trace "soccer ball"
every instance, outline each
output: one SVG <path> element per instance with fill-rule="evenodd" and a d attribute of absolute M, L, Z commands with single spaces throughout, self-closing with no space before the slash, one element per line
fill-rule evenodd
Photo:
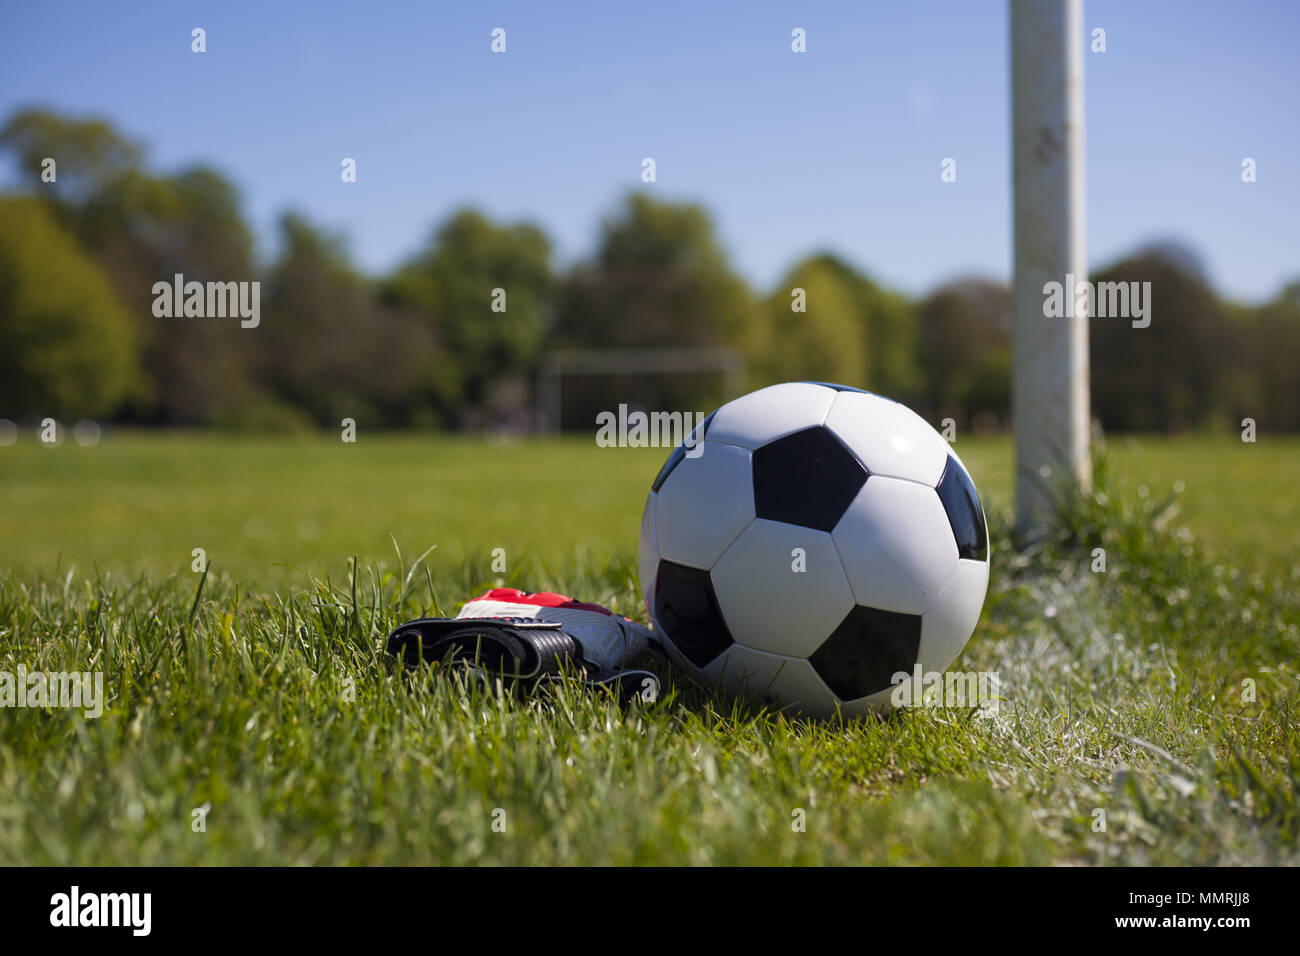
<path fill-rule="evenodd" d="M 898 673 L 943 671 L 956 659 L 976 626 L 987 588 L 989 550 L 985 517 L 973 481 L 947 442 L 918 415 L 900 403 L 858 389 L 798 381 L 768 387 L 724 404 L 672 452 L 652 484 L 641 523 L 638 571 L 648 610 L 672 660 L 700 679 L 810 715 L 888 710 Z"/>

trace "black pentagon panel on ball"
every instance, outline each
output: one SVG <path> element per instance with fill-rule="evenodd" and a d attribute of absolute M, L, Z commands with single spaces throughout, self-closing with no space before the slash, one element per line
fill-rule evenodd
<path fill-rule="evenodd" d="M 936 489 L 951 525 L 961 558 L 988 560 L 988 538 L 984 515 L 977 492 L 967 472 L 953 457 L 949 456 L 944 472 Z"/>
<path fill-rule="evenodd" d="M 922 618 L 918 615 L 886 611 L 857 605 L 809 659 L 810 663 L 829 688 L 843 701 L 855 700 L 891 687 L 893 675 L 902 672 L 911 673 L 916 662 L 920 642 Z"/>
<path fill-rule="evenodd" d="M 714 592 L 709 572 L 662 560 L 658 566 L 655 590 L 655 618 L 666 636 L 681 653 L 698 667 L 703 668 L 733 643 Z"/>
<path fill-rule="evenodd" d="M 822 426 L 816 426 L 786 436 L 761 447 L 753 453 L 752 463 L 755 509 L 758 517 L 824 531 L 832 530 L 870 475 L 867 469 L 830 430 Z"/>
<path fill-rule="evenodd" d="M 671 473 L 684 458 L 686 454 L 685 443 L 679 443 L 672 451 L 656 476 L 652 484 L 652 491 L 658 492 Z M 717 412 L 716 410 L 708 415 L 692 433 L 694 441 L 704 441 L 707 429 Z"/>

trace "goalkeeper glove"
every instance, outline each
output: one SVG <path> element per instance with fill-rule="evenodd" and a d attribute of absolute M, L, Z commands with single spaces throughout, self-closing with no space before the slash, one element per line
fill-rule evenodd
<path fill-rule="evenodd" d="M 425 618 L 404 623 L 387 637 L 386 651 L 409 665 L 447 660 L 474 667 L 478 673 L 516 680 L 531 688 L 555 679 L 567 669 L 588 685 L 611 687 L 625 700 L 638 699 L 652 703 L 659 694 L 659 680 L 651 671 L 625 668 L 625 662 L 644 652 L 654 639 L 652 631 L 599 605 L 582 602 L 549 591 L 529 594 L 516 589 L 496 588 L 466 603 L 456 618 Z"/>

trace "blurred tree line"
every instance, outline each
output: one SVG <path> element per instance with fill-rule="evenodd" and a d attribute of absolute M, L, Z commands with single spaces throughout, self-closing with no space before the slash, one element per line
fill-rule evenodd
<path fill-rule="evenodd" d="M 497 224 L 473 209 L 457 211 L 419 249 L 388 276 L 366 277 L 351 263 L 345 241 L 293 211 L 281 216 L 277 253 L 270 263 L 257 260 L 236 187 L 214 169 L 199 165 L 166 176 L 147 168 L 144 149 L 104 122 L 27 109 L 0 128 L 0 146 L 24 177 L 20 193 L 0 196 L 0 417 L 95 417 L 129 423 L 272 429 L 331 426 L 348 416 L 370 427 L 531 427 L 539 357 L 563 349 L 731 346 L 747 356 L 751 387 L 788 379 L 839 381 L 902 399 L 935 422 L 946 417 L 980 431 L 1009 426 L 1011 353 L 1009 288 L 999 282 L 973 277 L 950 281 L 918 302 L 882 287 L 849 263 L 825 252 L 798 261 L 768 295 L 754 292 L 731 268 L 707 213 L 697 205 L 664 203 L 635 192 L 602 223 L 595 254 L 564 273 L 557 273 L 546 233 L 532 224 Z M 1300 280 L 1258 308 L 1225 302 L 1216 295 L 1194 257 L 1175 246 L 1143 250 L 1091 276 L 1094 281 L 1151 282 L 1152 324 L 1135 330 L 1125 318 L 1091 320 L 1093 412 L 1108 430 L 1161 430 L 1229 426 L 1251 416 L 1264 428 L 1300 429 Z M 646 375 L 565 380 L 566 426 L 592 427 L 592 411 L 626 401 L 649 408 L 705 410 L 724 398 L 716 375 Z M 153 285 L 181 273 L 187 281 L 261 281 L 261 321 L 256 329 L 241 329 L 238 321 L 155 317 Z M 46 157 L 57 160 L 56 177 L 48 182 Z"/>

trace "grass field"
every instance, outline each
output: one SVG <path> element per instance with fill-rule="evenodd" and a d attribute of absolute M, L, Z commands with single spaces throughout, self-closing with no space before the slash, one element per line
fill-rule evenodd
<path fill-rule="evenodd" d="M 376 651 L 385 632 L 405 618 L 455 609 L 474 590 L 496 583 L 563 590 L 645 620 L 634 582 L 639 511 L 662 451 L 600 449 L 579 440 L 502 445 L 432 438 L 253 440 L 209 436 L 108 434 L 98 447 L 38 447 L 30 438 L 0 450 L 0 671 L 103 671 L 110 704 L 100 720 L 64 710 L 0 709 L 0 863 L 1108 863 L 1295 863 L 1299 858 L 1296 662 L 1300 633 L 1300 442 L 1288 439 L 1110 439 L 1097 499 L 1079 504 L 1061 535 L 1018 554 L 1008 540 L 1011 462 L 1006 440 L 964 440 L 956 445 L 983 491 L 994 537 L 993 574 L 983 619 L 960 666 L 1000 672 L 1005 705 L 996 720 L 939 708 L 841 724 L 798 720 L 712 694 L 655 662 L 671 691 L 655 705 L 628 708 L 569 687 L 547 702 L 500 697 L 454 676 L 421 675 L 414 690 Z M 1107 573 L 1090 571 L 1092 548 L 1106 548 Z M 190 567 L 200 547 L 212 565 L 205 580 Z M 507 571 L 492 571 L 495 548 L 504 549 Z M 796 810 L 806 811 L 806 831 L 791 829 Z"/>

